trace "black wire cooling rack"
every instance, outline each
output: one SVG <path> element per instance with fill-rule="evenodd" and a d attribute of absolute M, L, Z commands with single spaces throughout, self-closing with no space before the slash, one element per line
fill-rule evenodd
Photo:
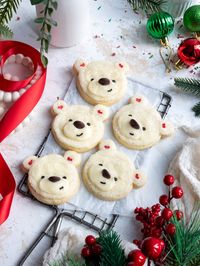
<path fill-rule="evenodd" d="M 50 237 L 51 241 L 51 247 L 57 239 L 61 224 L 64 218 L 70 219 L 91 229 L 99 233 L 104 230 L 108 230 L 113 228 L 118 218 L 118 215 L 112 215 L 108 218 L 103 218 L 96 214 L 87 211 L 69 210 L 62 209 L 57 206 L 47 205 L 36 200 L 31 194 L 28 189 L 27 182 L 28 175 L 26 173 L 22 179 L 18 186 L 18 191 L 25 196 L 30 198 L 35 201 L 51 209 L 54 213 L 52 217 L 44 229 L 25 253 L 17 265 L 20 266 L 24 265 L 24 264 L 33 251 L 44 237 Z M 163 119 L 167 115 L 168 111 L 171 106 L 172 101 L 172 97 L 168 94 L 164 92 L 160 91 L 161 95 L 161 99 L 157 109 Z M 44 149 L 49 137 L 51 133 L 51 128 L 48 132 L 35 155 L 40 157 Z"/>

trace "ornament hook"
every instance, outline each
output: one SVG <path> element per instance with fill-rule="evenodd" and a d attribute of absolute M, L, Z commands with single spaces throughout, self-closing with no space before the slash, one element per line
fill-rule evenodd
<path fill-rule="evenodd" d="M 159 50 L 160 54 L 161 57 L 164 64 L 166 68 L 166 72 L 169 73 L 171 72 L 171 68 L 170 64 L 171 65 L 172 49 L 169 44 L 169 42 L 167 38 L 167 37 L 164 38 L 160 40 L 162 46 L 161 46 Z M 167 49 L 168 53 L 167 58 L 164 57 L 164 51 L 166 51 Z"/>

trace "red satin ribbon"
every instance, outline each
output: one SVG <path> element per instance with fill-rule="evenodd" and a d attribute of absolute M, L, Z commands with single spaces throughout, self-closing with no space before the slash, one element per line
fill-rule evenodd
<path fill-rule="evenodd" d="M 26 91 L 10 108 L 6 113 L 3 118 L 0 122 L 0 142 L 6 138 L 29 114 L 36 105 L 41 97 L 44 89 L 46 78 L 46 69 L 42 65 L 40 57 L 40 53 L 32 47 L 26 44 L 20 42 L 14 41 L 0 41 L 0 55 L 2 56 L 1 63 L 0 85 L 0 89 L 9 92 L 17 91 L 25 87 L 30 82 L 34 75 L 38 65 L 42 66 L 42 74 L 39 80 L 28 89 Z M 14 54 L 18 54 L 18 53 L 22 54 L 31 58 L 34 66 L 34 71 L 33 75 L 24 80 L 16 81 L 5 80 L 2 74 L 2 69 L 4 64 L 8 57 Z"/>
<path fill-rule="evenodd" d="M 0 193 L 4 199 L 0 200 L 0 224 L 2 224 L 8 218 L 10 211 L 12 201 L 15 189 L 15 181 L 13 176 L 3 157 L 0 152 Z"/>

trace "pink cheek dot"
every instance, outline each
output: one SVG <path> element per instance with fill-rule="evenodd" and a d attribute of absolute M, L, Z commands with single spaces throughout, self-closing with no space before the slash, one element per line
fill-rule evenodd
<path fill-rule="evenodd" d="M 166 128 L 166 124 L 164 122 L 162 125 L 162 128 Z"/>
<path fill-rule="evenodd" d="M 136 98 L 137 103 L 138 102 L 141 102 L 141 98 Z"/>
<path fill-rule="evenodd" d="M 136 174 L 135 177 L 136 179 L 140 179 L 140 178 L 139 174 Z"/>
<path fill-rule="evenodd" d="M 96 111 L 100 114 L 102 114 L 104 113 L 100 110 Z"/>
<path fill-rule="evenodd" d="M 57 109 L 61 109 L 62 110 L 63 109 L 63 105 L 61 105 L 57 107 L 59 108 Z"/>
<path fill-rule="evenodd" d="M 70 161 L 74 160 L 70 157 L 67 157 L 68 162 L 69 161 Z"/>
<path fill-rule="evenodd" d="M 106 149 L 110 149 L 110 146 L 106 145 L 103 147 Z"/>
<path fill-rule="evenodd" d="M 30 160 L 28 163 L 28 165 L 32 165 L 33 161 L 34 160 Z"/>
<path fill-rule="evenodd" d="M 83 64 L 80 64 L 80 67 L 85 67 L 85 63 L 81 63 Z"/>

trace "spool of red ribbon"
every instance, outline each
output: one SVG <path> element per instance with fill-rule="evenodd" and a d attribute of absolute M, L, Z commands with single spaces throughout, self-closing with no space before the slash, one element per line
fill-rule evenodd
<path fill-rule="evenodd" d="M 24 93 L 10 108 L 6 113 L 3 118 L 0 122 L 0 142 L 6 138 L 30 113 L 36 105 L 41 97 L 44 89 L 46 78 L 46 69 L 42 65 L 40 57 L 40 53 L 35 49 L 27 44 L 15 41 L 0 41 L 0 47 L 1 63 L 0 65 L 1 69 L 0 78 L 0 89 L 6 92 L 13 92 L 18 91 L 26 86 L 30 83 L 34 76 L 38 65 L 41 65 L 42 73 L 39 79 L 28 89 Z M 34 67 L 33 70 L 33 74 L 26 79 L 18 81 L 14 81 L 5 79 L 3 75 L 3 66 L 6 61 L 10 56 L 16 54 L 21 54 L 31 59 Z"/>
<path fill-rule="evenodd" d="M 14 178 L 2 155 L 0 153 L 0 224 L 2 224 L 8 218 L 10 211 L 12 201 L 15 189 L 15 183 Z"/>

